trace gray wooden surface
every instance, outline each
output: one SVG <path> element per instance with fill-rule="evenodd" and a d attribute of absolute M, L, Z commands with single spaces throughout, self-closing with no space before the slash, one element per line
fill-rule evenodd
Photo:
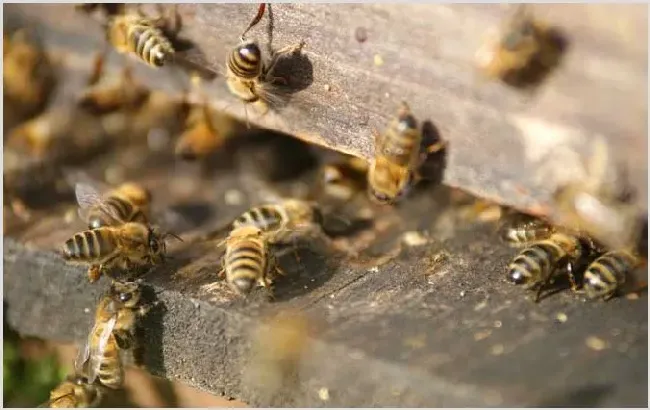
<path fill-rule="evenodd" d="M 604 137 L 613 156 L 627 166 L 642 209 L 647 207 L 647 5 L 533 5 L 538 16 L 564 32 L 570 45 L 561 67 L 532 95 L 522 94 L 500 84 L 481 81 L 474 64 L 475 52 L 508 11 L 498 5 L 274 4 L 273 48 L 278 48 L 304 40 L 307 44 L 302 56 L 283 62 L 278 70 L 289 77 L 295 90 L 287 107 L 262 117 L 249 110 L 250 121 L 364 158 L 371 157 L 374 145 L 370 128 L 383 129 L 402 98 L 409 102 L 420 121 L 431 121 L 450 145 L 446 160 L 445 183 L 542 215 L 551 210 L 550 193 L 560 184 L 585 177 L 584 160 L 590 156 L 592 141 Z M 257 10 L 254 4 L 188 4 L 178 7 L 185 24 L 180 36 L 195 43 L 185 56 L 203 66 L 222 74 L 227 51 L 237 44 L 238 36 Z M 71 7 L 63 5 L 9 5 L 5 7 L 5 22 L 18 11 L 41 26 L 50 45 L 68 52 L 65 61 L 83 70 L 91 52 L 100 48 L 102 36 L 98 23 L 74 13 Z M 216 107 L 243 118 L 244 107 L 228 93 L 222 75 L 202 88 Z M 185 85 L 178 70 L 160 70 L 156 75 L 139 63 L 142 79 L 154 87 L 179 92 Z M 267 17 L 249 36 L 267 42 Z M 368 40 L 360 44 L 353 35 L 358 27 L 366 28 Z M 381 56 L 382 66 L 375 65 L 375 55 Z"/>

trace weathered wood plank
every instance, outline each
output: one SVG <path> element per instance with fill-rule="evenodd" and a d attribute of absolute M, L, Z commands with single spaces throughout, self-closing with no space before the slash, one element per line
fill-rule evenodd
<path fill-rule="evenodd" d="M 550 194 L 558 185 L 585 177 L 584 163 L 591 153 L 590 144 L 598 137 L 605 138 L 614 156 L 628 167 L 632 186 L 639 191 L 640 206 L 647 210 L 647 5 L 533 5 L 539 16 L 562 29 L 571 44 L 563 64 L 531 98 L 499 84 L 479 82 L 474 66 L 474 55 L 486 33 L 499 22 L 506 12 L 497 5 L 360 5 L 274 4 L 273 46 L 277 48 L 304 40 L 308 43 L 302 56 L 281 67 L 300 89 L 283 110 L 260 118 L 248 109 L 252 123 L 282 130 L 298 137 L 368 159 L 373 153 L 370 128 L 383 129 L 401 99 L 408 100 L 419 119 L 432 121 L 449 144 L 444 183 L 533 212 L 544 213 L 551 209 Z M 203 55 L 199 64 L 222 73 L 226 55 L 256 10 L 255 4 L 189 4 L 178 7 L 185 23 L 181 37 L 192 40 Z M 6 16 L 18 10 L 48 28 L 47 41 L 73 52 L 77 63 L 89 60 L 87 53 L 101 46 L 101 30 L 67 6 L 43 5 L 6 6 Z M 244 108 L 227 92 L 222 75 L 203 88 L 215 106 L 244 119 Z M 179 91 L 179 74 L 163 69 L 153 77 L 147 67 L 139 67 L 142 79 L 154 87 Z M 355 28 L 365 27 L 369 39 L 360 45 L 354 37 Z M 266 42 L 265 23 L 252 30 L 250 35 Z M 373 64 L 375 54 L 381 56 L 383 65 Z"/>

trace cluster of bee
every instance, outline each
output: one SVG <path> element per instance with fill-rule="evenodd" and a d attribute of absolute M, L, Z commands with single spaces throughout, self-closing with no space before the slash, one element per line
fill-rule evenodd
<path fill-rule="evenodd" d="M 507 278 L 511 283 L 524 286 L 528 289 L 537 291 L 535 301 L 539 301 L 543 291 L 561 275 L 566 275 L 574 292 L 585 293 L 588 298 L 608 300 L 616 295 L 623 287 L 631 282 L 631 276 L 636 269 L 646 263 L 634 249 L 621 249 L 609 250 L 585 233 L 580 231 L 551 225 L 540 219 L 526 215 L 516 213 L 508 216 L 501 230 L 502 238 L 505 242 L 524 248 L 510 262 L 507 269 Z"/>
<path fill-rule="evenodd" d="M 135 183 L 125 183 L 111 190 L 100 189 L 89 182 L 77 182 L 75 190 L 80 215 L 89 229 L 74 234 L 62 245 L 62 257 L 70 263 L 88 265 L 88 280 L 95 283 L 104 273 L 114 277 L 114 270 L 131 274 L 137 269 L 163 263 L 167 256 L 166 240 L 170 237 L 181 238 L 154 226 L 151 221 L 151 193 L 145 188 Z M 537 291 L 536 301 L 549 284 L 564 273 L 577 293 L 582 287 L 589 298 L 610 299 L 625 285 L 631 272 L 643 263 L 637 251 L 630 249 L 608 250 L 584 231 L 554 226 L 535 218 L 519 215 L 503 229 L 503 240 L 524 248 L 508 265 L 507 278 L 511 282 Z M 323 211 L 316 201 L 297 199 L 282 199 L 276 202 L 256 206 L 234 219 L 228 227 L 228 234 L 218 245 L 226 246 L 219 275 L 236 294 L 246 296 L 258 285 L 271 292 L 277 275 L 284 274 L 277 261 L 275 247 L 295 244 L 298 239 L 323 235 Z M 367 162 L 356 158 L 325 165 L 319 179 L 326 194 L 346 202 L 362 191 L 377 204 L 392 205 L 404 198 L 423 177 L 421 167 L 429 155 L 447 149 L 446 141 L 438 141 L 423 148 L 423 133 L 407 102 L 402 102 L 383 133 L 373 130 L 375 145 L 374 156 Z M 106 296 L 99 302 L 92 330 L 76 361 L 74 374 L 53 390 L 48 405 L 55 407 L 95 407 L 107 389 L 119 389 L 125 381 L 121 353 L 134 348 L 134 330 L 138 318 L 145 315 L 152 306 L 142 303 L 140 282 L 114 280 Z M 480 56 L 482 67 L 487 75 L 517 87 L 529 84 L 534 71 L 547 72 L 558 63 L 561 52 L 555 32 L 526 14 L 523 8 L 517 12 L 498 42 Z M 133 56 L 154 69 L 183 59 L 174 46 L 180 27 L 178 11 L 173 7 L 173 17 L 149 18 L 138 8 L 136 13 L 126 12 L 126 5 L 85 4 L 78 7 L 89 14 L 101 8 L 106 14 L 106 40 L 117 52 Z M 260 4 L 256 15 L 241 35 L 239 44 L 228 53 L 225 64 L 226 83 L 229 91 L 245 104 L 265 113 L 276 104 L 279 97 L 276 85 L 287 80 L 272 75 L 280 57 L 298 52 L 304 47 L 303 42 L 274 51 L 270 56 L 264 56 L 258 42 L 245 38 L 248 31 L 262 20 L 267 4 Z M 187 109 L 184 128 L 176 147 L 176 153 L 185 159 L 206 156 L 223 145 L 224 137 L 215 124 L 208 102 Z M 79 107 L 101 114 L 138 107 L 151 98 L 151 91 L 136 84 L 127 68 L 121 85 L 108 89 L 89 88 L 79 99 Z M 104 60 L 100 55 L 88 85 L 94 86 L 101 75 Z M 41 133 L 34 130 L 32 139 L 37 140 Z M 42 126 L 30 125 L 29 129 L 42 130 Z"/>
<path fill-rule="evenodd" d="M 143 303 L 141 283 L 137 282 L 114 281 L 107 292 L 98 303 L 92 328 L 74 363 L 74 372 L 50 392 L 50 399 L 39 407 L 69 408 L 74 407 L 97 407 L 105 395 L 112 390 L 124 387 L 124 353 L 133 351 L 137 344 L 135 333 L 138 320 L 147 314 L 156 303 L 149 304 Z"/>

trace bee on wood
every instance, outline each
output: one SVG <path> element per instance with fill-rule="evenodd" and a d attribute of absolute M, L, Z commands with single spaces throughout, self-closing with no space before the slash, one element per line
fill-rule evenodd
<path fill-rule="evenodd" d="M 270 252 L 267 241 L 262 230 L 254 226 L 249 225 L 234 228 L 225 240 L 226 251 L 223 260 L 223 270 L 219 273 L 220 277 L 225 277 L 228 284 L 233 291 L 240 295 L 246 295 L 250 293 L 256 284 L 265 288 L 271 292 L 274 273 L 285 274 L 278 266 L 274 255 Z"/>
<path fill-rule="evenodd" d="M 533 18 L 524 5 L 519 5 L 507 21 L 498 40 L 489 41 L 477 54 L 479 67 L 488 78 L 496 78 L 513 87 L 522 88 L 539 83 L 551 70 L 557 66 L 566 45 L 564 39 L 558 31 Z"/>
<path fill-rule="evenodd" d="M 36 43 L 29 36 L 26 29 L 21 29 L 10 35 L 3 34 L 3 58 L 3 96 L 11 103 L 15 103 L 22 112 L 28 117 L 37 113 L 45 107 L 56 85 L 54 64 L 48 54 Z"/>
<path fill-rule="evenodd" d="M 265 61 L 263 54 L 256 41 L 246 40 L 244 35 L 262 18 L 266 4 L 262 3 L 256 16 L 241 36 L 241 42 L 228 53 L 226 60 L 226 81 L 229 91 L 246 104 L 253 104 L 262 115 L 266 114 L 271 106 L 275 106 L 281 102 L 275 83 L 287 84 L 286 79 L 272 76 L 273 70 L 280 57 L 301 51 L 305 44 L 303 41 L 298 44 L 285 47 L 279 50 L 273 51 L 269 61 Z"/>
<path fill-rule="evenodd" d="M 101 401 L 103 394 L 103 387 L 94 383 L 90 383 L 85 376 L 77 375 L 69 377 L 53 389 L 50 393 L 50 399 L 38 407 L 63 408 L 84 408 L 97 407 Z"/>
<path fill-rule="evenodd" d="M 79 207 L 78 211 L 80 218 L 88 223 L 89 229 L 96 229 L 105 226 L 118 226 L 125 222 L 139 222 L 146 225 L 149 220 L 151 197 L 151 192 L 137 183 L 127 182 L 102 194 L 92 184 L 78 182 L 75 186 L 75 194 Z"/>
<path fill-rule="evenodd" d="M 535 302 L 539 301 L 544 288 L 556 278 L 559 273 L 566 273 L 571 283 L 572 290 L 576 291 L 578 287 L 575 274 L 584 263 L 585 258 L 591 254 L 590 246 L 587 242 L 574 235 L 562 232 L 553 232 L 549 238 L 534 242 L 519 253 L 508 266 L 507 273 L 508 280 L 514 284 L 525 285 L 527 289 L 537 289 Z"/>
<path fill-rule="evenodd" d="M 445 147 L 446 143 L 441 141 L 433 144 L 427 148 L 425 153 L 421 155 L 420 150 L 422 139 L 422 133 L 418 128 L 418 124 L 406 102 L 402 102 L 396 116 L 390 123 L 385 133 L 381 134 L 374 130 L 375 144 L 375 154 L 370 163 L 367 176 L 369 197 L 374 201 L 381 204 L 392 204 L 408 193 L 409 189 L 420 179 L 418 169 L 427 155 L 439 151 Z"/>
<path fill-rule="evenodd" d="M 367 162 L 357 157 L 350 157 L 345 160 L 335 163 L 325 164 L 320 171 L 319 182 L 321 186 L 321 190 L 324 195 L 343 201 L 348 201 L 358 193 L 367 190 L 367 185 L 366 176 L 368 168 Z"/>
<path fill-rule="evenodd" d="M 629 252 L 620 250 L 618 251 L 610 251 L 599 257 L 588 266 L 584 274 L 584 287 L 588 298 L 593 299 L 602 298 L 605 302 L 615 296 L 617 292 L 626 282 L 630 273 L 632 273 L 637 267 L 641 265 L 641 259 Z"/>
<path fill-rule="evenodd" d="M 152 265 L 158 261 L 165 262 L 166 246 L 165 239 L 170 236 L 183 240 L 174 234 L 157 232 L 152 226 L 138 222 L 127 222 L 117 226 L 104 226 L 95 229 L 78 232 L 65 242 L 62 251 L 64 259 L 72 263 L 89 264 L 88 277 L 91 283 L 96 281 L 106 269 L 117 266 L 127 271 L 138 265 L 145 264 Z M 113 214 L 109 216 L 118 219 L 117 215 Z"/>
<path fill-rule="evenodd" d="M 303 235 L 320 232 L 323 221 L 323 216 L 321 211 L 317 204 L 313 202 L 296 199 L 285 199 L 279 203 L 262 205 L 255 207 L 244 213 L 235 219 L 232 224 L 233 229 L 241 228 L 247 226 L 254 226 L 262 231 L 267 241 L 271 244 L 288 244 L 294 239 L 296 234 Z"/>
<path fill-rule="evenodd" d="M 75 368 L 88 375 L 88 381 L 92 383 L 98 380 L 102 385 L 112 389 L 117 389 L 123 386 L 124 378 L 124 368 L 121 352 L 135 348 L 135 331 L 136 321 L 147 314 L 154 305 L 150 304 L 146 305 L 141 303 L 142 295 L 141 287 L 139 282 L 113 282 L 107 293 L 100 301 L 96 310 L 94 326 L 91 330 L 86 343 L 80 351 L 75 363 Z"/>

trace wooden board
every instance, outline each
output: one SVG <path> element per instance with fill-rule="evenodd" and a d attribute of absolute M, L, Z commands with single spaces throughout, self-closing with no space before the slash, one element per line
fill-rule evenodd
<path fill-rule="evenodd" d="M 451 144 L 445 162 L 444 183 L 542 215 L 554 209 L 549 196 L 561 184 L 586 177 L 584 162 L 592 154 L 591 145 L 599 138 L 604 138 L 613 156 L 628 168 L 631 185 L 637 190 L 639 205 L 647 211 L 647 5 L 533 5 L 538 17 L 563 30 L 570 44 L 563 64 L 534 95 L 521 94 L 501 84 L 481 81 L 475 69 L 475 54 L 492 27 L 496 27 L 508 11 L 497 5 L 357 5 L 280 4 L 273 6 L 273 47 L 278 48 L 304 40 L 307 45 L 302 56 L 283 61 L 278 70 L 289 77 L 295 91 L 287 107 L 262 117 L 247 109 L 251 123 L 280 130 L 303 139 L 364 158 L 371 157 L 374 147 L 370 128 L 384 129 L 401 99 L 409 102 L 420 121 L 430 121 Z M 192 41 L 196 46 L 186 54 L 201 66 L 222 73 L 227 52 L 237 44 L 239 34 L 256 12 L 256 4 L 189 4 L 178 6 L 184 23 L 181 37 Z M 19 12 L 39 25 L 51 46 L 68 52 L 66 60 L 82 71 L 91 64 L 89 54 L 103 46 L 100 25 L 75 13 L 68 5 L 7 5 L 4 20 Z M 227 92 L 222 74 L 202 89 L 216 107 L 244 119 L 243 106 Z M 141 79 L 153 87 L 179 92 L 185 86 L 178 70 L 160 70 L 155 73 L 138 63 Z M 249 34 L 263 42 L 268 41 L 266 19 Z M 361 44 L 354 38 L 357 27 L 367 30 L 367 40 Z M 383 64 L 374 64 L 378 55 Z"/>

